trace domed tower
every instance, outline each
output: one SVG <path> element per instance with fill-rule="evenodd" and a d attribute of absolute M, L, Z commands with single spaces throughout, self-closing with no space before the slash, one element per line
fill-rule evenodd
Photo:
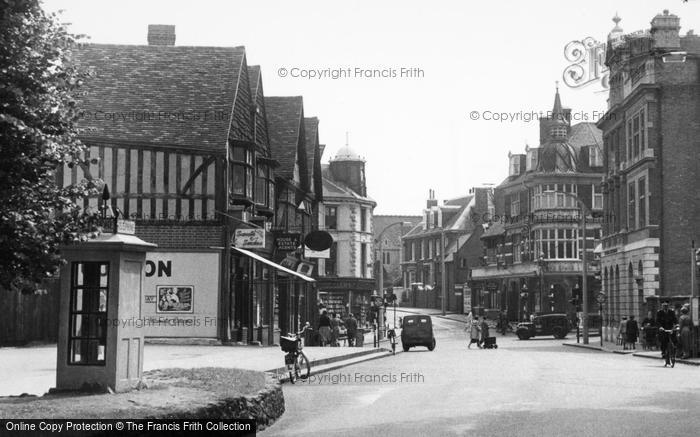
<path fill-rule="evenodd" d="M 331 159 L 329 169 L 333 179 L 346 185 L 362 197 L 366 197 L 365 160 L 346 143 L 346 145 L 339 150 L 334 158 Z"/>
<path fill-rule="evenodd" d="M 612 19 L 615 24 L 614 28 L 610 32 L 608 35 L 608 40 L 611 44 L 616 45 L 622 42 L 623 33 L 623 29 L 618 25 L 621 20 L 617 13 Z"/>
<path fill-rule="evenodd" d="M 567 115 L 562 107 L 559 92 L 557 86 L 552 114 L 549 123 L 549 137 L 547 142 L 542 145 L 541 154 L 538 164 L 538 171 L 549 172 L 576 172 L 578 167 L 578 160 L 576 150 L 567 142 L 568 138 L 569 124 Z"/>

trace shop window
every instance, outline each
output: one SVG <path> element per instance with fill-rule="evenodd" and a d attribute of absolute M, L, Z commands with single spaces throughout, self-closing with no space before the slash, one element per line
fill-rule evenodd
<path fill-rule="evenodd" d="M 109 265 L 105 262 L 72 263 L 69 318 L 68 363 L 78 365 L 105 365 L 107 326 L 107 309 L 109 289 Z"/>

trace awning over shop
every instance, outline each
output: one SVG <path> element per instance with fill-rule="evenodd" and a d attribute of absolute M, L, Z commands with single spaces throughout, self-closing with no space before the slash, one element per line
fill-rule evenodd
<path fill-rule="evenodd" d="M 235 247 L 232 247 L 232 249 L 238 252 L 270 266 L 288 274 L 298 277 L 308 282 L 316 282 L 314 279 L 305 275 L 282 266 L 267 259 L 253 252 L 243 249 Z"/>

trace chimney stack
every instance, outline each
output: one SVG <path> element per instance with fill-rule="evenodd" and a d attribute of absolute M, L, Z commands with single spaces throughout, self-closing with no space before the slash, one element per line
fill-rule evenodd
<path fill-rule="evenodd" d="M 430 189 L 429 192 L 429 197 L 426 203 L 426 208 L 429 209 L 438 205 L 438 202 L 436 198 L 435 200 L 435 194 L 434 190 Z"/>
<path fill-rule="evenodd" d="M 175 25 L 168 25 L 150 24 L 148 27 L 148 34 L 147 38 L 148 42 L 148 45 L 161 46 L 174 46 L 175 42 Z"/>

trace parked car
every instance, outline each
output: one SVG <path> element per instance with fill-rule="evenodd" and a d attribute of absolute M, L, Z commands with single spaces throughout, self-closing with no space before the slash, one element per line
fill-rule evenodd
<path fill-rule="evenodd" d="M 566 314 L 547 314 L 536 316 L 532 322 L 525 322 L 519 323 L 516 329 L 516 334 L 520 340 L 526 340 L 532 337 L 539 336 L 553 335 L 556 338 L 560 339 L 565 338 L 571 329 L 571 324 Z"/>
<path fill-rule="evenodd" d="M 426 315 L 409 315 L 403 317 L 401 328 L 401 340 L 403 349 L 406 353 L 411 347 L 420 346 L 426 346 L 431 352 L 436 347 L 436 341 L 434 336 L 431 317 Z"/>

